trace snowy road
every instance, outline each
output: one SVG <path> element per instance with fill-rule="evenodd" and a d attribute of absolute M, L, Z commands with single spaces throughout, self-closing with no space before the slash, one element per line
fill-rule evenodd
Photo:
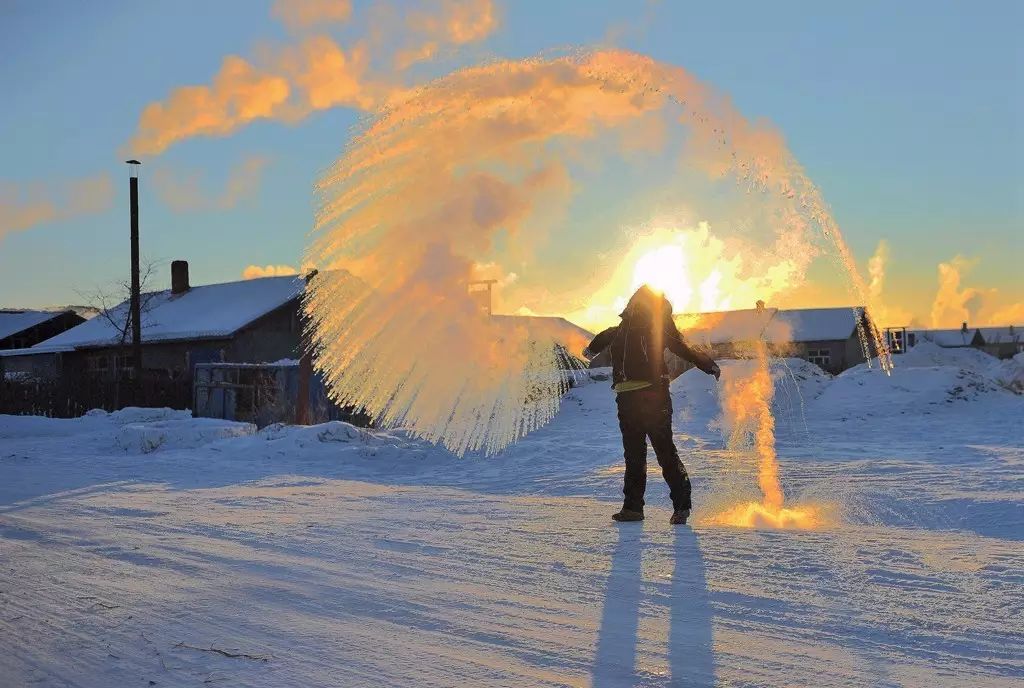
<path fill-rule="evenodd" d="M 215 426 L 196 435 L 193 420 L 143 420 L 127 414 L 62 421 L 0 417 L 0 686 L 93 686 L 621 686 L 730 685 L 1013 686 L 1024 682 L 1024 500 L 1023 398 L 995 392 L 899 419 L 827 415 L 809 397 L 797 423 L 779 411 L 781 464 L 788 494 L 842 503 L 835 525 L 817 532 L 759 531 L 704 526 L 669 529 L 666 490 L 652 475 L 647 522 L 610 526 L 622 474 L 611 400 L 604 384 L 575 389 L 555 422 L 497 458 L 460 460 L 396 436 L 367 436 L 340 426 L 270 430 L 251 436 L 217 439 Z M 682 418 L 678 440 L 694 479 L 697 505 L 710 506 L 744 488 L 743 460 L 721 449 L 701 379 L 683 376 L 675 391 Z"/>

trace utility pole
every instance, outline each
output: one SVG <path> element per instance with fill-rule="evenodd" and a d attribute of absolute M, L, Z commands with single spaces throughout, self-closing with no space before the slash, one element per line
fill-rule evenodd
<path fill-rule="evenodd" d="M 142 368 L 141 333 L 141 312 L 139 238 L 138 174 L 138 169 L 141 163 L 135 159 L 126 161 L 130 170 L 130 227 L 131 261 L 130 314 L 132 329 L 132 347 L 134 404 L 139 403 L 139 393 L 141 388 Z"/>
<path fill-rule="evenodd" d="M 307 425 L 310 421 L 310 388 L 313 369 L 313 345 L 312 334 L 310 330 L 311 324 L 303 312 L 300 304 L 300 350 L 295 418 L 295 425 Z M 307 291 L 311 281 L 317 276 L 318 272 L 315 268 L 304 277 Z"/>

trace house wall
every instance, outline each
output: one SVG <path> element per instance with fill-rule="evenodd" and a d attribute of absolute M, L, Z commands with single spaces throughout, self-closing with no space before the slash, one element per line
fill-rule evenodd
<path fill-rule="evenodd" d="M 846 358 L 844 370 L 863 363 L 867 360 L 864 354 L 864 351 L 859 338 L 855 332 L 851 337 L 846 340 Z M 871 353 L 877 356 L 877 352 L 874 351 L 874 347 L 872 344 Z"/>
<path fill-rule="evenodd" d="M 1013 358 L 1018 353 L 1024 351 L 1024 341 L 1018 342 L 1009 341 L 998 343 L 988 344 L 978 347 L 987 353 L 1001 359 Z"/>
<path fill-rule="evenodd" d="M 285 358 L 298 358 L 300 350 L 299 300 L 295 300 L 257 320 L 231 338 L 217 339 L 201 339 L 171 342 L 142 344 L 143 368 L 148 371 L 160 371 L 173 378 L 182 376 L 191 377 L 196 364 L 217 362 L 244 363 L 272 362 Z M 118 357 L 130 355 L 130 346 L 97 348 L 66 353 L 65 369 L 68 374 L 104 374 L 113 378 Z"/>
<path fill-rule="evenodd" d="M 857 363 L 848 363 L 854 356 L 849 349 L 850 340 L 822 340 L 792 343 L 789 348 L 789 356 L 810 360 L 816 363 L 824 370 L 832 374 L 837 374 Z M 818 359 L 822 351 L 827 352 L 828 364 L 821 363 Z M 811 355 L 814 352 L 819 352 L 818 356 Z M 859 359 L 863 360 L 862 354 Z M 859 351 L 859 342 L 857 346 Z"/>
<path fill-rule="evenodd" d="M 192 341 L 144 344 L 142 348 L 142 358 L 143 368 L 148 371 L 158 371 L 174 378 L 191 374 L 191 367 L 197 351 L 208 351 L 216 353 L 227 348 L 230 340 L 200 340 Z M 82 374 L 105 375 L 113 378 L 119 356 L 130 356 L 131 350 L 130 345 L 125 347 L 110 347 L 71 352 L 65 354 L 64 370 L 67 375 Z"/>
<path fill-rule="evenodd" d="M 60 354 L 51 353 L 33 355 L 0 357 L 0 374 L 7 374 L 22 375 L 34 378 L 52 379 L 57 377 L 60 370 L 59 360 Z"/>
<path fill-rule="evenodd" d="M 295 299 L 251 324 L 236 335 L 225 350 L 225 362 L 272 362 L 284 359 L 297 359 L 301 354 L 301 322 L 299 310 L 299 300 Z"/>

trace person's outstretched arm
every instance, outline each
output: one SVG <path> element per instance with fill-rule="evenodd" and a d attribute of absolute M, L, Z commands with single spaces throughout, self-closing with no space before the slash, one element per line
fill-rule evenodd
<path fill-rule="evenodd" d="M 720 368 L 711 358 L 702 352 L 692 348 L 686 343 L 671 317 L 666 317 L 665 328 L 665 342 L 668 349 L 678 356 L 692 363 L 701 370 L 709 375 L 713 375 L 718 379 L 720 375 Z"/>
<path fill-rule="evenodd" d="M 610 345 L 618 330 L 617 325 L 604 330 L 597 335 L 593 339 L 583 352 L 584 356 L 590 359 L 594 358 Z"/>

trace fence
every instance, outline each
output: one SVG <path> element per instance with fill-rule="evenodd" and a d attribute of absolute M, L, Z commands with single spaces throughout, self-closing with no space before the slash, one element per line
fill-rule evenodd
<path fill-rule="evenodd" d="M 299 367 L 297 363 L 209 363 L 195 365 L 192 411 L 196 417 L 209 417 L 250 422 L 262 427 L 274 423 L 295 423 L 299 388 Z M 329 398 L 322 379 L 318 374 L 313 374 L 308 389 L 308 423 L 317 423 L 333 420 L 342 420 L 361 426 L 372 426 L 371 418 L 358 409 L 337 407 Z"/>
<path fill-rule="evenodd" d="M 0 414 L 21 415 L 38 415 L 59 418 L 71 418 L 80 416 L 92 409 L 117 410 L 127 406 L 160 407 L 187 409 L 191 407 L 191 384 L 189 380 L 146 375 L 136 387 L 131 380 L 114 381 L 100 377 L 78 376 L 68 379 L 0 379 Z"/>

